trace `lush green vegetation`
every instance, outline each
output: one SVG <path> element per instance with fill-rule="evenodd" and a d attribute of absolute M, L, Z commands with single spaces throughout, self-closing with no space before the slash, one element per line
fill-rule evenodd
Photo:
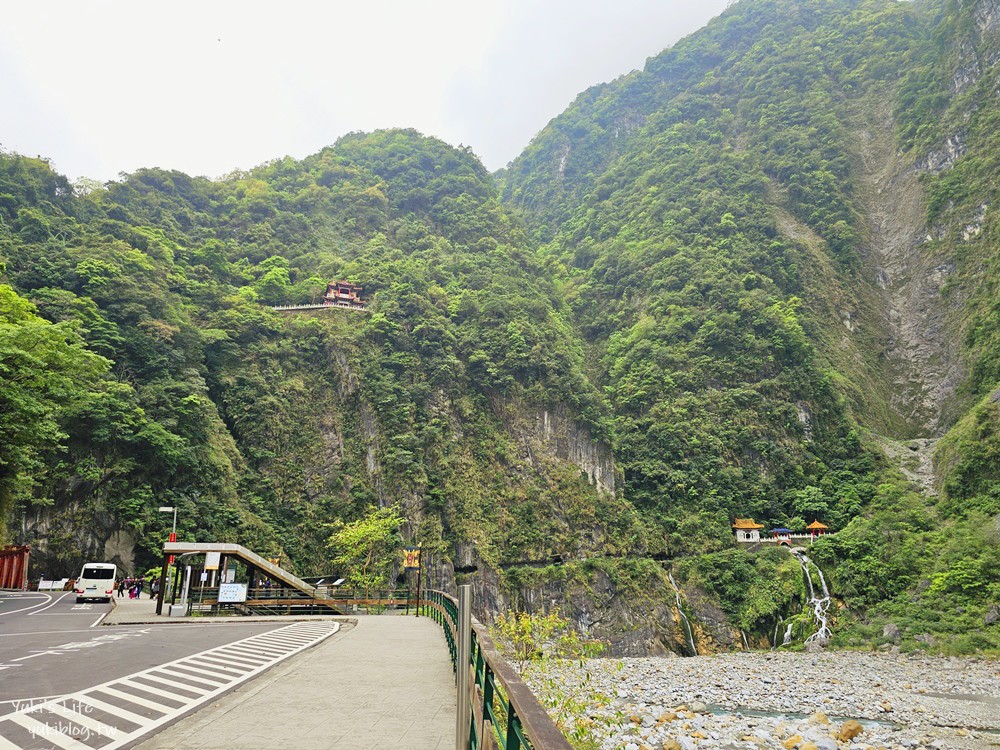
<path fill-rule="evenodd" d="M 43 162 L 12 155 L 0 157 L 5 200 L 0 240 L 10 288 L 5 299 L 10 334 L 11 424 L 4 501 L 4 527 L 59 525 L 61 535 L 46 532 L 37 559 L 47 567 L 74 567 L 82 557 L 139 542 L 140 557 L 151 562 L 167 521 L 154 511 L 158 504 L 177 504 L 182 537 L 239 540 L 264 554 L 284 553 L 300 570 L 324 572 L 328 522 L 357 520 L 369 505 L 399 504 L 407 515 L 407 535 L 443 552 L 457 541 L 472 542 L 489 563 L 553 557 L 577 549 L 622 546 L 622 528 L 637 525 L 622 500 L 598 492 L 575 467 L 532 448 L 536 410 L 562 408 L 595 441 L 610 439 L 606 402 L 583 373 L 583 348 L 566 322 L 562 304 L 502 209 L 492 179 L 473 156 L 407 130 L 352 136 L 300 163 L 285 159 L 215 182 L 159 170 L 145 171 L 79 196 Z M 281 316 L 265 305 L 315 301 L 331 278 L 349 278 L 364 285 L 372 314 L 336 312 Z M 17 349 L 35 329 L 51 331 L 54 353 L 29 356 Z M 25 402 L 17 372 L 30 366 L 44 384 L 38 404 Z"/>
<path fill-rule="evenodd" d="M 981 61 L 995 58 L 997 35 L 982 33 L 971 4 L 926 2 L 743 0 L 699 32 L 649 61 L 644 70 L 590 90 L 544 130 L 501 177 L 505 199 L 523 216 L 592 351 L 591 374 L 611 400 L 626 495 L 662 533 L 670 554 L 694 554 L 679 569 L 696 586 L 717 598 L 733 623 L 763 638 L 802 596 L 796 567 L 728 549 L 728 525 L 734 514 L 796 528 L 817 517 L 842 531 L 818 550 L 844 603 L 844 642 L 893 620 L 908 622 L 904 639 L 932 631 L 959 650 L 958 635 L 997 602 L 996 578 L 986 551 L 997 542 L 995 397 L 973 408 L 941 443 L 937 461 L 940 499 L 925 499 L 886 463 L 869 432 L 904 437 L 924 434 L 919 420 L 899 407 L 876 314 L 845 336 L 845 311 L 870 312 L 877 303 L 863 170 L 870 167 L 872 132 L 890 125 L 898 143 L 884 147 L 887 161 L 902 153 L 919 165 L 948 142 L 960 144 L 954 166 L 928 168 L 923 180 L 931 229 L 921 251 L 951 273 L 941 292 L 954 311 L 953 332 L 963 340 L 970 375 L 948 408 L 957 416 L 998 389 L 997 257 L 995 199 L 997 70 Z M 922 594 L 932 586 L 969 599 L 958 618 L 949 599 Z M 975 583 L 949 585 L 968 573 Z M 991 634 L 978 647 L 999 643 Z M 948 567 L 965 556 L 960 572 Z"/>
<path fill-rule="evenodd" d="M 330 522 L 353 530 L 386 508 L 399 507 L 402 536 L 464 569 L 479 564 L 518 602 L 559 586 L 589 601 L 625 594 L 640 608 L 673 598 L 657 558 L 676 558 L 680 579 L 718 604 L 732 625 L 762 640 L 802 602 L 798 563 L 778 551 L 752 556 L 733 548 L 729 523 L 735 515 L 798 528 L 818 517 L 840 531 L 814 548 L 841 604 L 837 640 L 850 646 L 879 639 L 886 623 L 898 625 L 907 648 L 927 647 L 926 633 L 955 651 L 998 648 L 995 628 L 974 639 L 968 632 L 998 600 L 1000 305 L 995 183 L 999 168 L 997 68 L 986 65 L 999 41 L 979 28 L 967 3 L 877 0 L 742 0 L 701 31 L 649 61 L 645 69 L 584 93 L 500 175 L 490 176 L 472 153 L 405 130 L 349 135 L 305 160 L 281 159 L 214 181 L 154 168 L 102 186 L 73 186 L 38 159 L 0 154 L 0 539 L 32 541 L 46 570 L 73 569 L 86 557 L 115 556 L 141 570 L 153 563 L 169 522 L 155 507 L 178 505 L 181 538 L 239 541 L 266 555 L 284 554 L 300 572 L 328 573 Z M 938 497 L 922 495 L 886 460 L 874 436 L 912 437 L 926 428 L 893 389 L 871 248 L 870 196 L 862 178 L 876 129 L 888 132 L 887 157 L 920 164 L 947 142 L 960 144 L 948 165 L 923 169 L 929 237 L 914 251 L 939 262 L 952 332 L 968 372 L 949 404 L 950 431 L 937 445 Z M 331 278 L 362 284 L 371 312 L 276 313 L 269 306 L 317 301 Z M 603 492 L 569 458 L 573 441 L 614 457 L 618 493 Z M 545 445 L 538 429 L 544 418 L 557 421 L 559 434 Z M 857 310 L 868 316 L 859 331 L 844 325 Z"/>

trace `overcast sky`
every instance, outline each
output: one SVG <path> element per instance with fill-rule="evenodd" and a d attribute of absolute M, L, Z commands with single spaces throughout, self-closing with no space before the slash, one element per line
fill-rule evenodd
<path fill-rule="evenodd" d="M 56 169 L 73 179 L 83 176 L 106 180 L 141 167 L 159 167 L 214 177 L 282 156 L 305 157 L 350 131 L 409 126 L 455 145 L 469 145 L 492 171 L 505 165 L 585 88 L 642 67 L 647 59 L 698 28 L 723 10 L 728 0 L 580 0 L 368 0 L 342 1 L 175 0 L 154 3 L 143 0 L 23 0 L 5 5 L 0 34 L 0 148 L 50 158 Z"/>

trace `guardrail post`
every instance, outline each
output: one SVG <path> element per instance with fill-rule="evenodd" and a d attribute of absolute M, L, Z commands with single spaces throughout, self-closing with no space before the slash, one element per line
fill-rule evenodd
<path fill-rule="evenodd" d="M 458 643 L 458 656 L 456 673 L 457 684 L 456 750 L 469 750 L 470 716 L 470 684 L 471 642 L 471 585 L 467 584 L 458 587 L 459 612 L 457 633 Z"/>

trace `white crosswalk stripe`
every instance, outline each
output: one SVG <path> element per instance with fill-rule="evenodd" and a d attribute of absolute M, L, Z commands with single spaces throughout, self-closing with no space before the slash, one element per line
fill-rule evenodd
<path fill-rule="evenodd" d="M 93 750 L 98 744 L 101 750 L 114 750 L 128 744 L 297 653 L 327 638 L 339 630 L 339 623 L 325 621 L 321 623 L 294 623 L 274 631 L 244 639 L 112 680 L 70 695 L 64 695 L 0 717 L 0 750 Z"/>

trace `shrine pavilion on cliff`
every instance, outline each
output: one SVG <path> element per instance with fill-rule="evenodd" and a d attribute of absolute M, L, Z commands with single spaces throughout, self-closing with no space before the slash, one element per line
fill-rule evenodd
<path fill-rule="evenodd" d="M 761 542 L 760 531 L 765 525 L 755 523 L 754 519 L 745 519 L 737 518 L 732 527 L 736 535 L 737 541 L 750 543 Z"/>
<path fill-rule="evenodd" d="M 781 527 L 772 529 L 763 536 L 760 534 L 765 525 L 756 523 L 753 519 L 737 518 L 732 526 L 736 542 L 740 544 L 758 545 L 763 544 L 772 544 L 791 547 L 797 544 L 808 543 L 823 535 L 830 533 L 828 526 L 815 520 L 806 527 L 806 533 L 796 533 L 790 529 Z"/>

